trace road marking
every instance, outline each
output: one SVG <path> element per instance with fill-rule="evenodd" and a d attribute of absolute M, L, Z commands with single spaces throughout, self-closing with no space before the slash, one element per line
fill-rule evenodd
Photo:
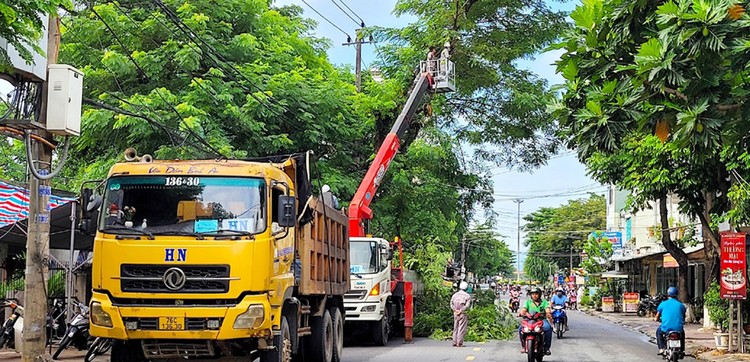
<path fill-rule="evenodd" d="M 475 351 L 479 351 L 482 349 L 478 347 L 474 347 L 476 348 L 473 348 L 473 351 L 477 352 Z"/>
<path fill-rule="evenodd" d="M 471 355 L 470 355 L 466 357 L 466 361 L 473 361 L 475 358 L 475 356 Z"/>

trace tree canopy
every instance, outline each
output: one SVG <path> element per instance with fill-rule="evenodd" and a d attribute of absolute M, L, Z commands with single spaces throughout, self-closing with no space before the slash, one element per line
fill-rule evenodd
<path fill-rule="evenodd" d="M 523 229 L 527 234 L 523 244 L 528 247 L 528 255 L 524 264 L 524 271 L 531 279 L 546 280 L 548 276 L 562 269 L 569 269 L 571 262 L 574 267 L 581 265 L 580 254 L 584 249 L 590 233 L 599 230 L 603 230 L 606 226 L 606 202 L 604 196 L 593 194 L 587 198 L 571 200 L 566 204 L 556 207 L 545 207 L 524 216 L 525 223 Z"/>
<path fill-rule="evenodd" d="M 39 39 L 43 36 L 44 28 L 48 27 L 43 21 L 43 15 L 57 12 L 59 7 L 72 8 L 72 2 L 68 0 L 17 0 L 13 1 L 0 3 L 0 38 L 4 39 L 17 50 L 22 59 L 28 62 L 32 62 L 33 54 L 36 53 L 44 55 L 45 51 L 39 45 Z M 5 48 L 0 48 L 0 72 L 11 70 L 9 58 Z"/>

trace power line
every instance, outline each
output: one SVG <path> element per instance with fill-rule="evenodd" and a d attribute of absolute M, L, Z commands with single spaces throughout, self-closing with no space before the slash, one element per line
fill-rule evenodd
<path fill-rule="evenodd" d="M 351 36 L 338 26 L 327 18 L 317 10 L 313 7 L 307 2 L 307 1 L 303 0 L 301 1 L 305 4 L 322 18 L 345 35 L 347 36 L 347 42 L 351 41 Z"/>
<path fill-rule="evenodd" d="M 365 23 L 363 19 L 354 11 L 348 6 L 344 0 L 339 0 L 351 13 L 359 19 L 361 23 L 361 27 L 365 27 Z"/>
<path fill-rule="evenodd" d="M 360 23 L 359 23 L 337 3 L 336 2 L 335 0 L 331 0 L 333 4 L 341 10 L 346 16 L 352 20 L 355 24 L 360 25 Z M 364 28 L 364 24 L 362 21 L 362 25 Z"/>

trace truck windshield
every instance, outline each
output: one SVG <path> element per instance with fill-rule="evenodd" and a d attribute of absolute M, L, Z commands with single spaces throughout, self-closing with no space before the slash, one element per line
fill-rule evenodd
<path fill-rule="evenodd" d="M 123 176 L 113 177 L 108 180 L 101 213 L 100 230 L 108 233 L 133 235 L 135 231 L 149 235 L 188 235 L 215 234 L 231 231 L 233 235 L 262 233 L 266 227 L 266 196 L 264 179 L 255 178 L 203 176 L 155 176 Z"/>
<path fill-rule="evenodd" d="M 363 274 L 376 273 L 380 271 L 379 268 L 380 263 L 378 261 L 379 254 L 378 247 L 376 242 L 360 241 L 352 241 L 350 244 L 350 265 L 351 273 L 356 274 Z"/>

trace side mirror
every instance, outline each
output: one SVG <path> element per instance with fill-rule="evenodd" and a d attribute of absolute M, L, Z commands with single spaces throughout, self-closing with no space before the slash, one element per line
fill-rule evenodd
<path fill-rule="evenodd" d="M 296 210 L 295 199 L 293 196 L 279 195 L 277 200 L 278 210 L 277 218 L 279 227 L 294 227 L 296 223 Z"/>
<path fill-rule="evenodd" d="M 387 260 L 389 261 L 393 260 L 394 253 L 393 250 L 389 250 L 387 256 Z"/>
<path fill-rule="evenodd" d="M 78 227 L 80 232 L 86 235 L 93 235 L 96 231 L 96 227 L 99 213 L 98 210 L 101 205 L 103 200 L 101 196 L 97 195 L 91 189 L 85 188 L 82 191 L 80 199 L 81 204 L 80 219 Z"/>

